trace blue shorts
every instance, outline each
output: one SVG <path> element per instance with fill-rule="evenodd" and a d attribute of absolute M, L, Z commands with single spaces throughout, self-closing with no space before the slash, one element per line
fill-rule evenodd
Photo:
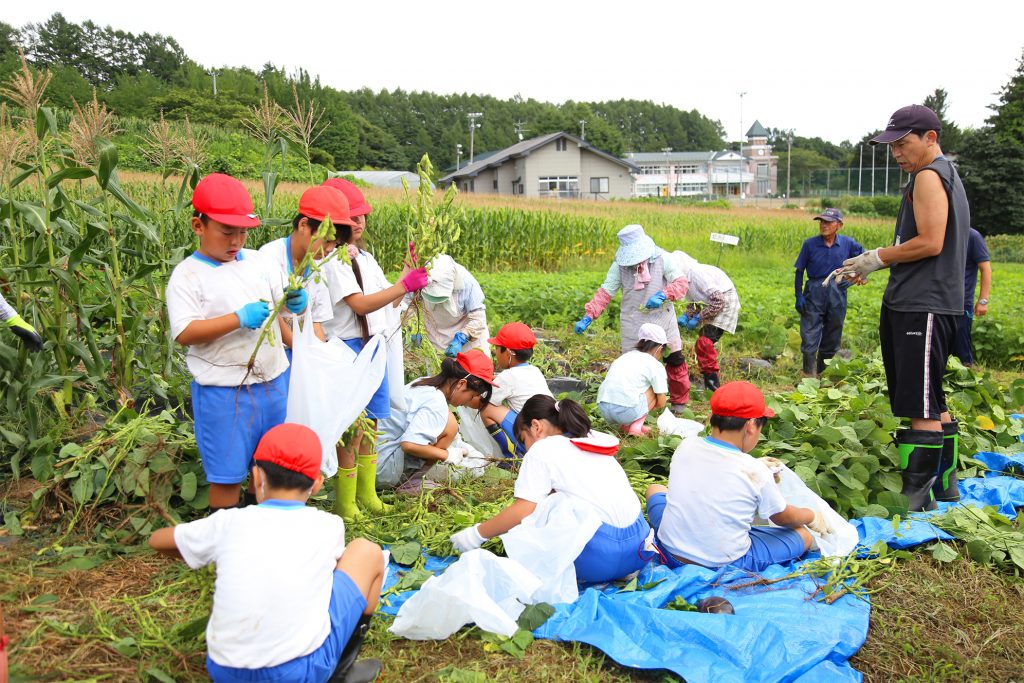
<path fill-rule="evenodd" d="M 626 406 L 605 402 L 599 402 L 597 406 L 600 413 L 605 420 L 612 424 L 629 425 L 648 414 L 648 405 L 646 395 L 641 397 L 635 405 L 631 406 Z"/>
<path fill-rule="evenodd" d="M 391 418 L 391 410 L 388 369 L 385 363 L 385 372 L 381 383 L 365 408 L 369 418 L 376 420 Z M 358 353 L 364 348 L 365 344 L 361 338 L 342 340 L 349 348 Z M 386 353 L 386 346 L 382 344 L 378 349 L 377 353 Z"/>
<path fill-rule="evenodd" d="M 502 456 L 508 458 L 521 458 L 525 456 L 525 450 L 526 450 L 514 434 L 514 425 L 518 415 L 517 411 L 509 410 L 501 423 L 488 427 L 488 432 L 497 443 L 501 451 Z"/>
<path fill-rule="evenodd" d="M 341 570 L 335 570 L 333 576 L 333 588 L 329 605 L 331 629 L 324 642 L 319 648 L 308 654 L 275 666 L 256 669 L 235 668 L 219 665 L 208 656 L 205 662 L 211 678 L 215 683 L 248 683 L 280 681 L 291 683 L 323 683 L 330 678 L 338 664 L 341 655 L 367 605 L 365 598 L 349 576 Z"/>
<path fill-rule="evenodd" d="M 754 526 L 749 529 L 751 544 L 747 554 L 728 564 L 750 571 L 760 572 L 772 564 L 787 562 L 801 557 L 806 551 L 803 540 L 795 530 L 779 527 L 763 527 Z M 661 492 L 652 495 L 647 502 L 647 513 L 651 525 L 656 531 L 660 527 L 667 501 L 667 493 Z M 671 569 L 677 568 L 686 564 L 677 559 L 656 535 L 656 544 L 661 552 L 662 562 Z"/>
<path fill-rule="evenodd" d="M 225 484 L 239 484 L 245 480 L 251 466 L 254 453 L 261 437 L 271 428 L 285 421 L 287 401 L 287 377 L 283 374 L 268 382 L 236 387 L 209 386 L 191 382 L 191 390 L 195 437 L 207 479 L 210 483 Z"/>
<path fill-rule="evenodd" d="M 635 522 L 624 528 L 615 527 L 606 523 L 600 526 L 574 562 L 578 582 L 596 583 L 616 580 L 640 569 L 654 557 L 654 553 L 644 552 L 643 545 L 651 529 L 642 512 Z"/>

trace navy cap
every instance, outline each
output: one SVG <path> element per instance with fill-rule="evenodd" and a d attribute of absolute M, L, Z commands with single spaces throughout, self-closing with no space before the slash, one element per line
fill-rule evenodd
<path fill-rule="evenodd" d="M 888 144 L 900 140 L 913 130 L 926 131 L 930 130 L 941 131 L 941 123 L 935 112 L 926 106 L 914 104 L 903 107 L 894 112 L 883 132 L 870 140 L 870 144 Z"/>
<path fill-rule="evenodd" d="M 843 214 L 839 209 L 833 208 L 826 208 L 822 213 L 817 216 L 815 216 L 813 220 L 818 220 L 828 222 L 843 222 Z"/>

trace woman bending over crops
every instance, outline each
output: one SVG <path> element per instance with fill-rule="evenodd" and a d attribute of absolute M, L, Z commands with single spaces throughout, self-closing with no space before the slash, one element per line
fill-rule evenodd
<path fill-rule="evenodd" d="M 426 269 L 420 268 L 406 271 L 399 282 L 393 285 L 388 281 L 373 255 L 357 246 L 365 231 L 366 217 L 372 210 L 359 188 L 349 181 L 333 177 L 323 184 L 341 192 L 348 204 L 348 220 L 335 222 L 339 246 L 347 249 L 351 265 L 335 258 L 326 263 L 322 270 L 334 316 L 326 321 L 324 327 L 329 336 L 339 338 L 356 353 L 360 352 L 372 335 L 386 334 L 389 328 L 388 308 L 398 306 L 407 293 L 419 291 L 428 283 Z M 373 439 L 360 432 L 343 446 L 338 446 L 338 510 L 345 519 L 352 519 L 359 515 L 359 508 L 372 513 L 384 512 L 385 507 L 376 494 L 377 460 Z M 367 417 L 374 422 L 391 417 L 390 377 L 386 369 L 385 375 L 366 408 Z"/>
<path fill-rule="evenodd" d="M 549 396 L 537 395 L 527 401 L 515 422 L 514 429 L 527 451 L 514 487 L 514 502 L 489 520 L 465 529 L 452 536 L 452 544 L 461 553 L 480 547 L 487 539 L 503 534 L 519 524 L 550 494 L 560 492 L 594 508 L 602 523 L 574 562 L 577 579 L 586 582 L 600 582 L 618 579 L 640 569 L 654 555 L 642 549 L 651 531 L 624 470 L 615 458 L 619 442 L 614 436 L 593 431 L 586 410 L 570 399 L 556 401 Z"/>
<path fill-rule="evenodd" d="M 476 348 L 453 358 L 444 358 L 438 375 L 417 379 L 405 387 L 405 410 L 393 409 L 389 417 L 380 421 L 381 433 L 378 442 L 378 458 L 377 483 L 379 487 L 393 488 L 402 484 L 401 492 L 412 492 L 418 490 L 425 472 L 439 461 L 455 467 L 467 456 L 467 448 L 452 445 L 458 432 L 458 424 L 449 407 L 468 405 L 479 408 L 489 404 L 494 378 L 493 365 L 488 357 Z"/>

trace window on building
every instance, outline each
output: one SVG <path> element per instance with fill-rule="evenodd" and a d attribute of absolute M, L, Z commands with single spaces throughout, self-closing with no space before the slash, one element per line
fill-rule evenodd
<path fill-rule="evenodd" d="M 594 177 L 590 179 L 590 193 L 609 193 L 609 177 Z"/>
<path fill-rule="evenodd" d="M 567 151 L 567 139 L 562 138 L 557 140 L 556 141 L 556 151 Z"/>
<path fill-rule="evenodd" d="M 694 174 L 698 173 L 698 166 L 695 164 L 684 164 L 676 166 L 676 172 L 679 174 Z"/>
<path fill-rule="evenodd" d="M 498 189 L 498 181 L 496 177 L 493 181 L 493 189 L 496 190 Z"/>
<path fill-rule="evenodd" d="M 524 185 L 521 183 L 519 183 L 518 186 L 518 192 L 520 195 L 524 194 Z"/>
<path fill-rule="evenodd" d="M 550 176 L 548 177 L 539 177 L 538 182 L 539 196 L 564 197 L 579 197 L 579 181 L 578 177 L 572 176 Z"/>

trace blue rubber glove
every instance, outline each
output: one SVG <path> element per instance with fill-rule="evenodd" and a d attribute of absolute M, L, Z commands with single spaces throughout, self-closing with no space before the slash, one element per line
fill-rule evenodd
<path fill-rule="evenodd" d="M 666 295 L 664 291 L 660 290 L 649 298 L 645 304 L 646 309 L 656 309 L 661 307 L 666 302 Z"/>
<path fill-rule="evenodd" d="M 262 301 L 256 301 L 245 305 L 235 313 L 239 319 L 240 327 L 251 329 L 259 329 L 270 315 L 269 303 Z"/>
<path fill-rule="evenodd" d="M 583 334 L 588 328 L 593 321 L 593 319 L 589 316 L 585 315 L 582 319 L 575 324 L 574 330 L 576 334 Z"/>
<path fill-rule="evenodd" d="M 795 308 L 798 313 L 803 314 L 806 306 L 806 300 L 802 293 L 797 293 L 795 296 Z"/>
<path fill-rule="evenodd" d="M 690 316 L 684 313 L 683 315 L 679 316 L 677 321 L 679 326 L 683 328 L 687 328 L 690 320 Z"/>
<path fill-rule="evenodd" d="M 308 302 L 308 293 L 302 288 L 288 290 L 286 293 L 286 307 L 292 314 L 298 314 L 304 311 Z"/>
<path fill-rule="evenodd" d="M 413 333 L 410 338 L 413 348 L 420 348 L 422 344 L 423 339 L 422 334 L 418 333 Z"/>
<path fill-rule="evenodd" d="M 698 327 L 700 323 L 700 319 L 699 315 L 697 316 L 690 317 L 686 327 L 690 330 L 694 330 Z"/>
<path fill-rule="evenodd" d="M 449 357 L 455 357 L 460 352 L 462 348 L 469 340 L 468 336 L 463 332 L 457 332 L 454 336 L 452 340 L 446 349 L 445 355 Z"/>

